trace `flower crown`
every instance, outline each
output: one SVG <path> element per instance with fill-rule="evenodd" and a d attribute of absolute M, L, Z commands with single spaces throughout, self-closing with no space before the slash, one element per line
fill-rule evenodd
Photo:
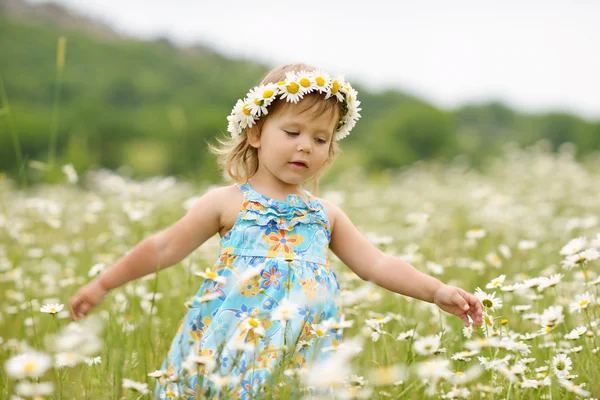
<path fill-rule="evenodd" d="M 268 106 L 276 99 L 284 99 L 295 104 L 306 94 L 313 92 L 320 92 L 327 99 L 333 96 L 341 103 L 341 114 L 335 134 L 336 140 L 340 140 L 348 135 L 360 117 L 360 103 L 357 99 L 357 91 L 345 81 L 343 76 L 333 78 L 319 70 L 310 72 L 305 71 L 295 72 L 286 72 L 286 80 L 275 83 L 269 83 L 257 86 L 250 90 L 243 100 L 238 100 L 231 113 L 228 117 L 228 130 L 234 139 L 242 134 L 245 127 L 251 127 L 263 116 L 268 114 Z"/>

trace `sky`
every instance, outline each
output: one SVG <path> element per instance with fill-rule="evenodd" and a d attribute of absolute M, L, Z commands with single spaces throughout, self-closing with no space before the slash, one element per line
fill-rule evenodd
<path fill-rule="evenodd" d="M 497 100 L 520 112 L 567 111 L 591 120 L 600 120 L 600 33 L 595 27 L 600 16 L 600 0 L 507 0 L 499 1 L 477 0 L 423 0 L 419 1 L 361 0 L 228 0 L 224 1 L 180 0 L 54 0 L 109 24 L 122 33 L 143 38 L 167 37 L 179 45 L 205 44 L 228 56 L 252 59 L 270 66 L 299 61 L 313 65 L 332 74 L 344 74 L 350 83 L 359 84 L 375 92 L 389 88 L 415 95 L 443 109 L 452 109 L 468 103 Z"/>

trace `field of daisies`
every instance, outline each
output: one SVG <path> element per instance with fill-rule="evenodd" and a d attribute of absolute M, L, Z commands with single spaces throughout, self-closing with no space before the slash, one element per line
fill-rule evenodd
<path fill-rule="evenodd" d="M 342 329 L 344 339 L 339 345 L 321 350 L 332 352 L 326 363 L 298 369 L 287 365 L 276 383 L 247 398 L 262 399 L 300 397 L 390 399 L 453 398 L 492 399 L 588 399 L 600 397 L 600 335 L 598 299 L 600 284 L 600 154 L 577 163 L 570 145 L 553 154 L 543 142 L 525 150 L 507 144 L 504 154 L 478 173 L 459 159 L 448 165 L 421 163 L 371 183 L 361 170 L 351 170 L 336 183 L 323 185 L 319 194 L 342 207 L 365 236 L 385 252 L 399 256 L 421 270 L 475 294 L 483 302 L 485 322 L 481 326 L 464 328 L 460 319 L 444 313 L 431 304 L 404 297 L 362 281 L 332 254 L 330 259 L 342 286 L 344 322 L 324 330 L 314 326 L 312 337 L 297 346 L 310 346 L 330 329 Z M 158 371 L 191 298 L 210 273 L 219 251 L 217 235 L 178 265 L 116 289 L 87 317 L 73 324 L 68 317 L 68 301 L 73 294 L 142 239 L 172 224 L 209 187 L 162 177 L 141 181 L 103 170 L 80 175 L 67 164 L 64 183 L 21 190 L 7 177 L 0 181 L 0 399 L 151 399 L 156 381 L 169 382 L 183 377 L 167 376 Z M 234 378 L 210 373 L 213 368 L 228 361 L 216 356 L 212 359 L 192 356 L 186 363 L 193 372 L 201 363 L 214 388 L 226 388 Z M 174 389 L 161 394 L 161 398 L 188 398 Z"/>

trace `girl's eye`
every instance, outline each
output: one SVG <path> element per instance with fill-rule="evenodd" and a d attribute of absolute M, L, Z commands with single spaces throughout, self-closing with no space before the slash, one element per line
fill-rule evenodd
<path fill-rule="evenodd" d="M 327 142 L 327 140 L 322 138 L 318 138 L 317 141 L 322 144 L 326 144 Z"/>
<path fill-rule="evenodd" d="M 299 132 L 297 132 L 283 131 L 285 132 L 289 135 L 291 136 L 295 136 L 299 135 Z"/>

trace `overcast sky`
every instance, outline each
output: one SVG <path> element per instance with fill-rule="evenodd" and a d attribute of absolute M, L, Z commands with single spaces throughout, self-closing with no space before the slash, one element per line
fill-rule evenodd
<path fill-rule="evenodd" d="M 496 1 L 476 0 L 456 1 L 440 0 L 402 1 L 380 0 L 213 0 L 208 2 L 200 0 L 56 0 L 114 26 L 119 32 L 145 37 L 166 36 L 181 44 L 204 43 L 227 55 L 246 57 L 271 65 L 302 60 L 333 73 L 344 73 L 351 82 L 358 82 L 373 89 L 392 87 L 417 95 L 443 108 L 452 108 L 468 102 L 493 99 L 500 100 L 521 111 L 566 110 L 591 119 L 600 119 L 600 30 L 596 27 L 600 18 L 600 0 L 510 0 Z"/>

